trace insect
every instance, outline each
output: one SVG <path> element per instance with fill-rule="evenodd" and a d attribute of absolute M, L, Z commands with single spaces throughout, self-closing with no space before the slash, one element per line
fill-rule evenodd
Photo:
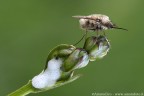
<path fill-rule="evenodd" d="M 85 37 L 86 37 L 88 31 L 92 31 L 95 32 L 96 30 L 97 34 L 97 36 L 99 32 L 102 31 L 104 32 L 104 36 L 105 34 L 104 30 L 111 29 L 120 29 L 128 31 L 126 30 L 128 29 L 122 28 L 121 28 L 112 23 L 108 16 L 100 14 L 91 14 L 93 15 L 83 16 L 71 16 L 78 19 L 79 19 L 80 27 L 85 30 L 85 34 L 82 38 L 78 43 L 75 44 L 77 44 Z"/>

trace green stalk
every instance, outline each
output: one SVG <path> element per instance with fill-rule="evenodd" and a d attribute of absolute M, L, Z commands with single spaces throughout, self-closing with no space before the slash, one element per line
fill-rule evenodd
<path fill-rule="evenodd" d="M 32 87 L 31 81 L 28 82 L 28 83 L 20 88 L 6 96 L 25 96 L 29 94 L 34 92 L 35 89 Z"/>
<path fill-rule="evenodd" d="M 78 79 L 81 75 L 79 74 L 74 76 L 73 76 L 69 79 L 66 81 L 59 81 L 53 86 L 43 89 L 37 89 L 32 86 L 31 80 L 25 85 L 13 92 L 7 95 L 8 96 L 25 96 L 31 93 L 37 93 L 46 91 L 59 87 L 72 82 Z"/>

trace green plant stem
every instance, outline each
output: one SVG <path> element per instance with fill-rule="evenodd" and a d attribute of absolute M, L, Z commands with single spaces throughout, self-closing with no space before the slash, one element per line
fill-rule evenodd
<path fill-rule="evenodd" d="M 34 92 L 34 88 L 32 86 L 30 80 L 28 83 L 15 91 L 9 94 L 8 96 L 26 96 L 26 95 Z"/>
<path fill-rule="evenodd" d="M 43 89 L 37 89 L 32 86 L 32 81 L 31 80 L 25 85 L 13 92 L 6 96 L 25 96 L 31 93 L 37 93 L 46 91 L 52 89 L 59 87 L 72 82 L 78 79 L 81 75 L 79 74 L 77 75 L 76 75 L 70 78 L 69 80 L 65 81 L 60 81 L 58 82 L 53 86 Z"/>

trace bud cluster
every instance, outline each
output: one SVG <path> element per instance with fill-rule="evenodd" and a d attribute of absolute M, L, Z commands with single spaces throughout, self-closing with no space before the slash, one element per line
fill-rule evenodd
<path fill-rule="evenodd" d="M 62 44 L 56 47 L 49 53 L 45 68 L 39 75 L 35 76 L 32 80 L 32 86 L 35 88 L 39 89 L 43 89 L 48 88 L 55 85 L 58 82 L 63 82 L 69 80 L 72 76 L 73 78 L 73 72 L 77 69 L 84 67 L 90 62 L 88 61 L 94 61 L 103 57 L 107 54 L 110 48 L 110 44 L 108 40 L 105 36 L 100 36 L 96 37 L 92 36 L 87 38 L 83 47 L 84 48 L 76 48 L 75 46 L 66 44 Z"/>

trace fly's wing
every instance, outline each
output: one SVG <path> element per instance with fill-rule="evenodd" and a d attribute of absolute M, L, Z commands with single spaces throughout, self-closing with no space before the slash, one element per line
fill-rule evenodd
<path fill-rule="evenodd" d="M 85 19 L 87 17 L 85 16 L 81 16 L 77 15 L 79 16 L 71 16 L 74 18 L 81 19 Z"/>
<path fill-rule="evenodd" d="M 73 18 L 82 19 L 86 19 L 93 20 L 97 20 L 92 16 L 82 16 L 78 15 L 76 16 L 72 16 Z"/>

